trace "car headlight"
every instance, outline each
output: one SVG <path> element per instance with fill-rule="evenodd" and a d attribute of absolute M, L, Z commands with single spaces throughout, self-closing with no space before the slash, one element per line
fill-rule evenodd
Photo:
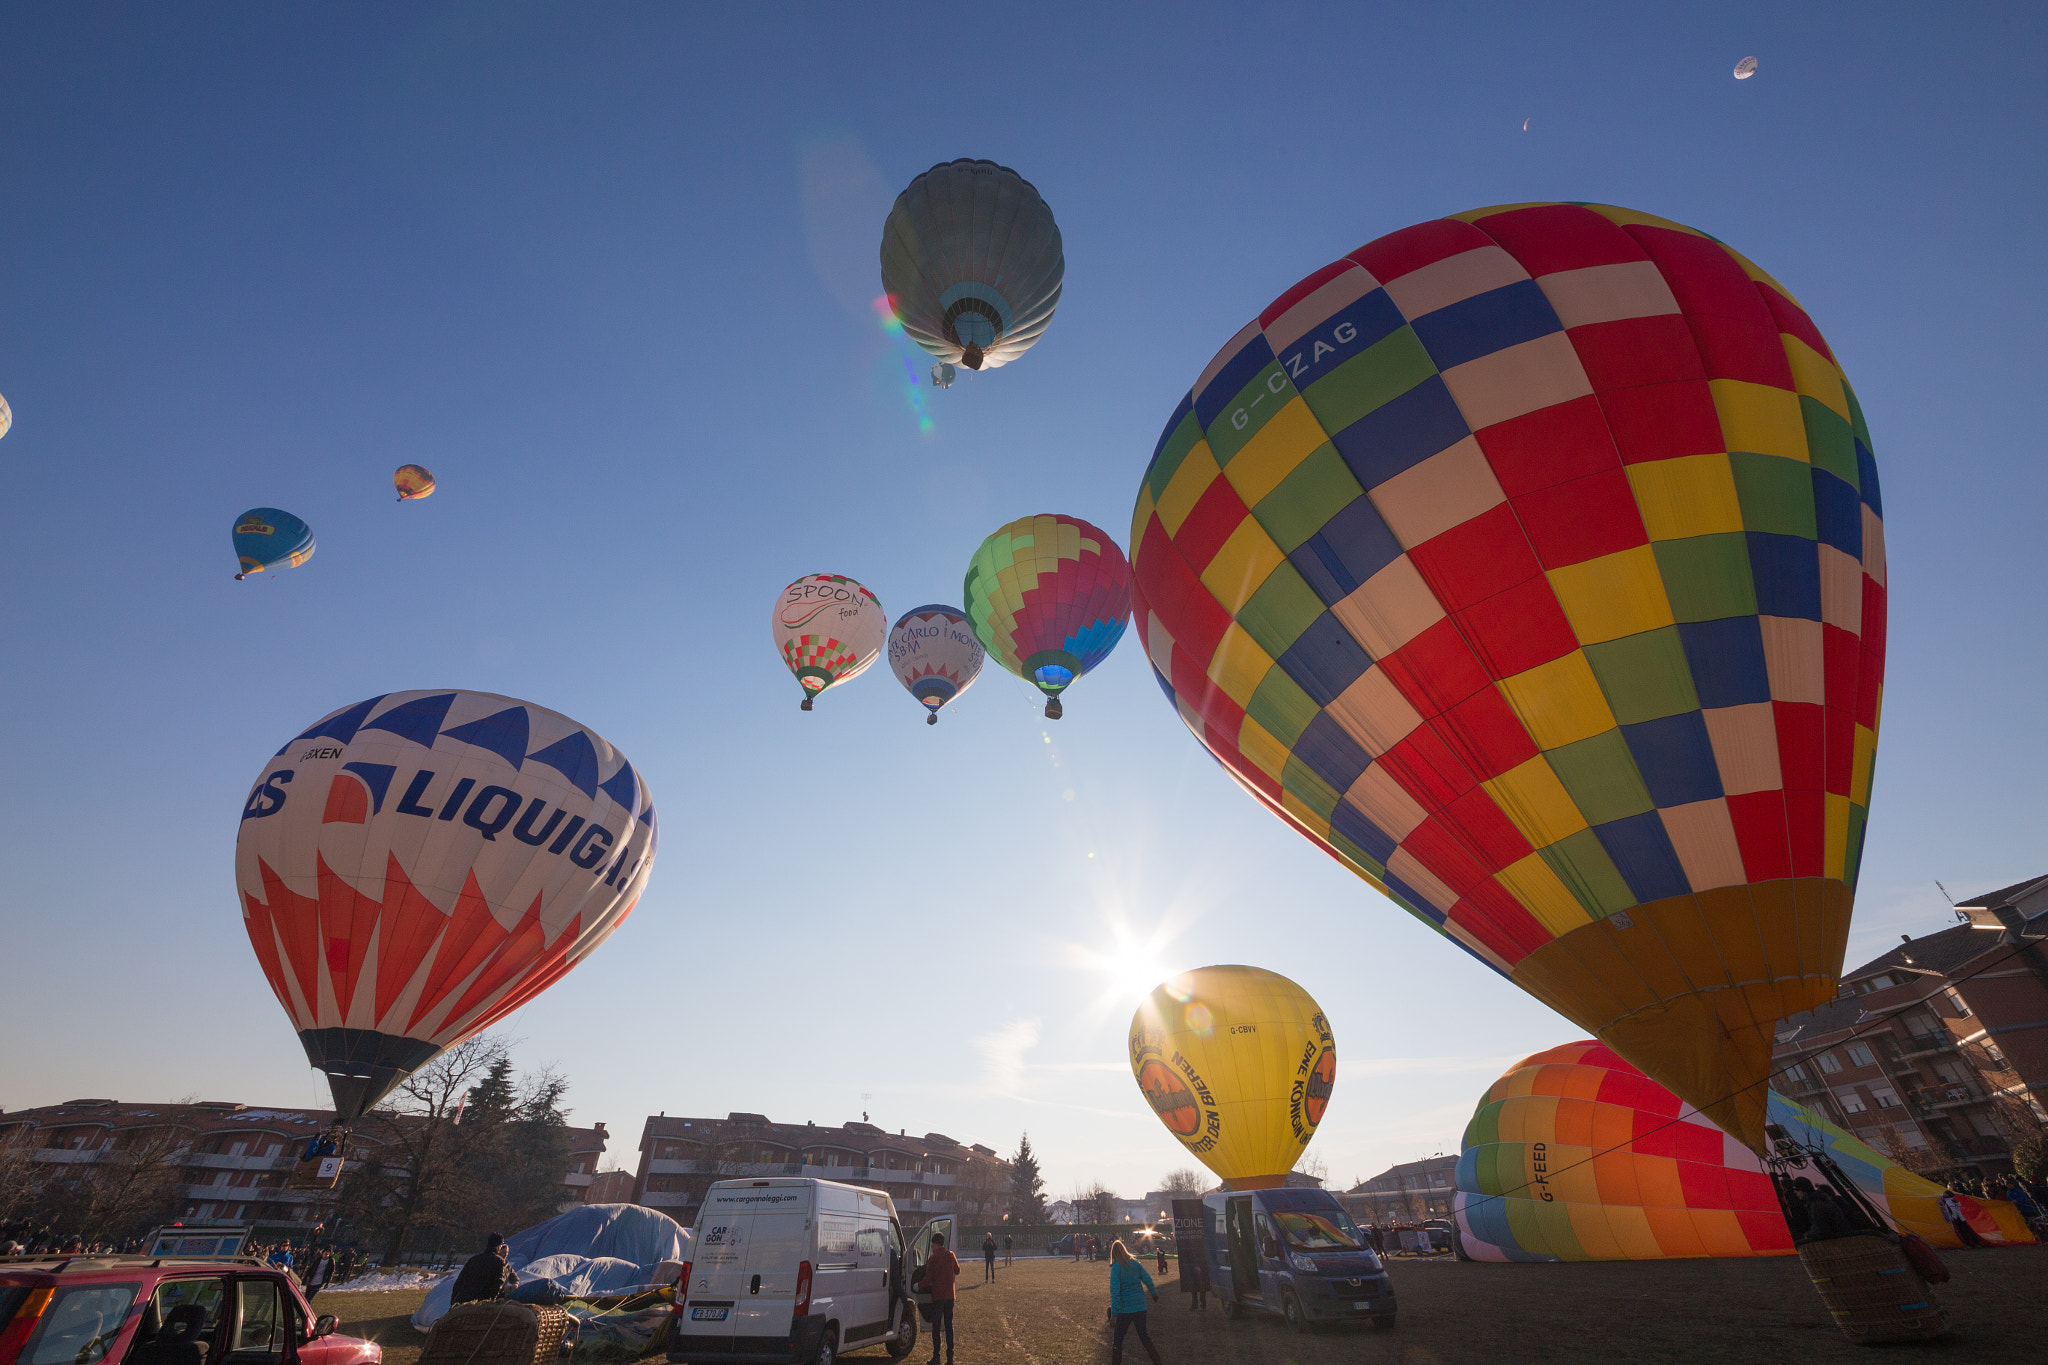
<path fill-rule="evenodd" d="M 1291 1252 L 1287 1255 L 1289 1263 L 1295 1270 L 1306 1273 L 1314 1273 L 1317 1268 L 1313 1259 L 1300 1253 Z"/>

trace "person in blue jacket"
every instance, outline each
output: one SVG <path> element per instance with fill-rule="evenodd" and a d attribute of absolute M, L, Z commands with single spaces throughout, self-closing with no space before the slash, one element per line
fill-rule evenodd
<path fill-rule="evenodd" d="M 1110 1365 L 1121 1365 L 1123 1344 L 1126 1333 L 1133 1328 L 1153 1365 L 1161 1365 L 1159 1354 L 1150 1339 L 1147 1327 L 1147 1295 L 1156 1304 L 1158 1291 L 1151 1276 L 1120 1239 L 1111 1244 L 1110 1311 L 1115 1322 Z"/>

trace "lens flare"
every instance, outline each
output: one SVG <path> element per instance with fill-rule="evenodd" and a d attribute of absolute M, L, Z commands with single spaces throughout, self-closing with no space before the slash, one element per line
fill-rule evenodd
<path fill-rule="evenodd" d="M 1214 1030 L 1214 1022 L 1211 1010 L 1200 1002 L 1189 1005 L 1185 1015 L 1188 1028 L 1197 1035 L 1204 1038 L 1211 1036 Z"/>
<path fill-rule="evenodd" d="M 906 401 L 914 416 L 919 434 L 929 435 L 935 427 L 927 408 L 924 391 L 926 379 L 922 367 L 926 354 L 907 337 L 892 296 L 885 294 L 875 298 L 872 304 L 882 330 L 889 338 L 902 372 L 902 387 Z"/>

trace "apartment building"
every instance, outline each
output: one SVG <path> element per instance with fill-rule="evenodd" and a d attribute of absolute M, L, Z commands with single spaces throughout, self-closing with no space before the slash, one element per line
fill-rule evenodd
<path fill-rule="evenodd" d="M 914 1138 L 861 1121 L 833 1127 L 771 1122 L 765 1115 L 733 1111 L 724 1118 L 652 1116 L 645 1120 L 633 1201 L 664 1212 L 689 1227 L 711 1182 L 722 1179 L 780 1176 L 809 1176 L 870 1187 L 889 1193 L 906 1227 L 917 1227 L 937 1216 L 949 1214 L 970 1222 L 999 1220 L 1008 1195 L 1010 1168 L 992 1149 L 933 1132 Z"/>
<path fill-rule="evenodd" d="M 1988 893 L 1956 906 L 1957 922 L 1919 939 L 1903 934 L 1899 946 L 1845 974 L 1835 1000 L 1780 1024 L 1773 1058 L 1782 1070 L 1775 1088 L 1816 1110 L 1882 1153 L 1927 1174 L 2010 1174 L 2012 1145 L 2048 1125 L 2048 965 L 2037 942 L 2048 929 L 2048 876 Z"/>
<path fill-rule="evenodd" d="M 1337 1197 L 1356 1221 L 1381 1226 L 1397 1223 L 1412 1223 L 1452 1215 L 1457 1161 L 1456 1156 L 1435 1156 L 1422 1160 L 1398 1164 L 1362 1182 Z"/>
<path fill-rule="evenodd" d="M 334 1121 L 334 1111 L 272 1109 L 225 1101 L 155 1104 L 89 1098 L 0 1114 L 0 1145 L 28 1143 L 40 1165 L 94 1165 L 125 1157 L 178 1169 L 184 1217 L 197 1221 L 308 1228 L 319 1219 L 319 1205 L 333 1203 L 331 1191 L 285 1188 L 299 1152 Z M 581 1202 L 609 1137 L 602 1124 L 570 1130 L 571 1164 L 564 1176 L 563 1207 Z M 380 1143 L 367 1124 L 350 1135 L 356 1161 L 372 1160 Z"/>

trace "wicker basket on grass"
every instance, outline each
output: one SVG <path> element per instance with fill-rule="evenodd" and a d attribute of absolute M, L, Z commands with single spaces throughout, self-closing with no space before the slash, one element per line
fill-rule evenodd
<path fill-rule="evenodd" d="M 1917 1274 L 1894 1241 L 1873 1233 L 1803 1243 L 1798 1249 L 1801 1260 L 1841 1331 L 1854 1343 L 1870 1344 L 1938 1338 L 1949 1331 L 1948 1321 L 1930 1286 Z"/>
<path fill-rule="evenodd" d="M 561 1345 L 574 1317 L 561 1307 L 504 1302 L 457 1304 L 434 1323 L 417 1365 L 555 1365 Z"/>

